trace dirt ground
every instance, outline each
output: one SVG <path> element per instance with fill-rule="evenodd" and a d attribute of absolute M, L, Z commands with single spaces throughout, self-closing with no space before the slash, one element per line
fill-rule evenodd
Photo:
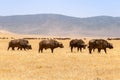
<path fill-rule="evenodd" d="M 69 45 L 69 40 L 59 40 L 64 44 L 64 48 L 58 48 L 54 50 L 54 53 L 51 53 L 50 49 L 42 51 L 44 52 L 42 53 L 38 53 L 38 45 L 40 40 L 29 40 L 30 44 L 31 44 L 33 49 L 28 51 L 21 50 L 17 50 L 13 51 L 10 49 L 8 52 L 7 50 L 9 39 L 0 39 L 0 80 L 120 80 L 120 41 L 115 40 L 109 41 L 109 42 L 113 43 L 114 49 L 107 49 L 107 54 L 103 53 L 105 52 L 103 50 L 99 55 L 97 51 L 97 50 L 91 54 L 90 55 L 87 48 L 81 53 L 82 52 L 77 52 L 77 49 L 74 49 L 73 53 L 71 53 Z M 88 42 L 86 39 L 86 43 Z"/>

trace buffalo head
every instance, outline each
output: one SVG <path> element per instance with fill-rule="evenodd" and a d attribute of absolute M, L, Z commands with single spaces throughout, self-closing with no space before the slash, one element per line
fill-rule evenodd
<path fill-rule="evenodd" d="M 59 46 L 60 48 L 64 48 L 63 44 L 60 42 L 59 41 Z"/>
<path fill-rule="evenodd" d="M 108 43 L 108 48 L 113 49 L 113 44 L 112 43 Z"/>

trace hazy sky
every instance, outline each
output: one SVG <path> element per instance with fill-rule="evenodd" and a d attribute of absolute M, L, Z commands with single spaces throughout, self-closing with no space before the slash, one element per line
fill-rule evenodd
<path fill-rule="evenodd" d="M 116 16 L 120 17 L 120 0 L 0 0 L 0 16 L 12 15 L 16 15 L 33 14 L 41 14 L 48 13 L 61 14 L 70 16 L 79 17 L 86 17 L 97 16 L 104 15 L 113 16 L 118 17 Z"/>

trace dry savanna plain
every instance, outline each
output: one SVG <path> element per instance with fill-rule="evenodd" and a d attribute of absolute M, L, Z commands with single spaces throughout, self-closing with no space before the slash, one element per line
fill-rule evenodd
<path fill-rule="evenodd" d="M 50 49 L 44 50 L 43 49 L 43 53 L 38 53 L 38 45 L 41 40 L 40 39 L 30 40 L 29 41 L 32 46 L 32 50 L 26 50 L 28 51 L 21 50 L 23 51 L 19 50 L 12 51 L 11 49 L 8 51 L 7 52 L 8 42 L 12 39 L 0 39 L 0 80 L 120 80 L 120 41 L 118 40 L 110 40 L 114 47 L 114 49 L 107 49 L 107 54 L 103 53 L 105 52 L 103 51 L 99 54 L 96 49 L 92 54 L 89 54 L 87 47 L 86 49 L 85 49 L 81 52 L 77 52 L 77 51 L 76 47 L 73 52 L 74 53 L 71 53 L 69 45 L 69 41 L 71 40 L 57 40 L 64 44 L 64 48 L 58 48 L 54 50 L 54 53 L 51 53 Z M 86 39 L 85 42 L 88 43 L 89 39 Z"/>

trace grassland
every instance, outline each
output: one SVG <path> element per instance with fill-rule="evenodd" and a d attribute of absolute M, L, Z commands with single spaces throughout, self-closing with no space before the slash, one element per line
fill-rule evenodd
<path fill-rule="evenodd" d="M 11 50 L 7 51 L 8 42 L 11 41 L 8 39 L 1 39 L 0 42 L 0 80 L 120 80 L 120 41 L 108 41 L 114 44 L 114 49 L 110 50 L 111 49 L 106 50 L 108 51 L 106 55 L 102 50 L 101 54 L 98 54 L 97 51 L 91 54 L 88 53 L 88 49 L 83 50 L 83 52 L 77 52 L 77 50 L 75 48 L 73 53 L 70 52 L 69 41 L 70 40 L 59 40 L 64 44 L 64 48 L 58 48 L 54 50 L 54 53 L 50 53 L 52 52 L 48 49 L 49 50 L 44 50 L 44 53 L 38 53 L 38 44 L 40 40 L 29 40 L 31 45 L 33 49 L 28 51 L 24 51 L 17 50 L 13 51 Z M 86 40 L 86 44 L 88 41 L 89 40 Z"/>

